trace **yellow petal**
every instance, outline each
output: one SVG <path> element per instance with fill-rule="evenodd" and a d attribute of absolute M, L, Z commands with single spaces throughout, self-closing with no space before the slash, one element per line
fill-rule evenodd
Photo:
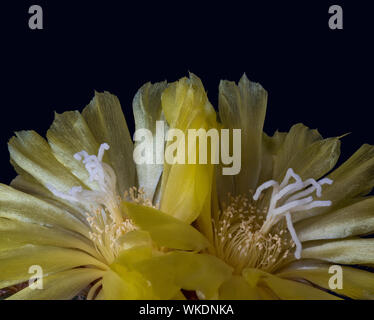
<path fill-rule="evenodd" d="M 274 158 L 279 151 L 280 147 L 282 146 L 287 135 L 287 132 L 282 132 L 276 131 L 273 136 L 269 136 L 265 133 L 263 133 L 262 142 L 262 152 L 261 169 L 258 186 L 259 185 L 269 180 L 273 179 L 273 164 Z"/>
<path fill-rule="evenodd" d="M 304 220 L 296 224 L 295 226 L 298 237 L 300 241 L 318 240 L 325 239 L 335 239 L 368 234 L 374 231 L 374 197 L 370 197 L 332 212 L 319 216 Z"/>
<path fill-rule="evenodd" d="M 252 287 L 248 284 L 242 276 L 233 276 L 223 283 L 219 289 L 219 299 L 222 300 L 261 300 L 260 291 Z"/>
<path fill-rule="evenodd" d="M 75 217 L 84 223 L 86 223 L 86 212 L 91 209 L 88 203 L 73 203 L 69 201 L 56 196 L 46 188 L 30 176 L 26 176 L 23 174 L 18 176 L 10 182 L 10 186 L 15 189 L 22 192 L 39 199 L 67 212 Z"/>
<path fill-rule="evenodd" d="M 133 231 L 129 232 L 120 238 L 119 240 L 122 245 L 122 250 L 119 254 L 114 263 L 126 268 L 127 271 L 137 271 L 135 267 L 135 270 L 134 270 L 134 266 L 137 262 L 142 261 L 146 259 L 152 258 L 154 251 L 154 244 L 152 241 L 150 234 L 146 231 L 138 230 Z"/>
<path fill-rule="evenodd" d="M 153 241 L 162 246 L 175 249 L 199 251 L 207 247 L 209 243 L 203 235 L 191 226 L 171 216 L 153 208 L 143 206 L 127 202 L 123 202 L 123 210 L 132 220 L 137 226 L 143 230 L 148 231 Z"/>
<path fill-rule="evenodd" d="M 60 191 L 65 192 L 69 191 L 74 186 L 79 186 L 83 184 L 66 168 L 55 158 L 50 147 L 46 141 L 34 131 L 22 131 L 16 133 L 16 137 L 14 137 L 10 140 L 8 145 L 11 159 L 17 166 L 15 166 L 16 172 L 18 167 L 27 172 L 31 175 L 44 186 L 50 185 Z"/>
<path fill-rule="evenodd" d="M 303 215 L 303 217 L 309 217 L 322 214 L 351 203 L 358 197 L 367 194 L 374 187 L 374 147 L 366 144 L 362 146 L 362 147 L 337 169 L 327 176 L 334 181 L 332 185 L 327 185 L 323 187 L 322 197 L 318 200 L 332 200 L 332 207 L 314 208 L 308 211 L 307 215 Z"/>
<path fill-rule="evenodd" d="M 79 292 L 85 288 L 92 282 L 102 276 L 104 272 L 96 269 L 85 268 L 83 269 L 75 269 L 57 273 L 43 278 L 43 289 L 32 289 L 28 287 L 18 292 L 9 298 L 7 300 L 69 300 L 75 297 Z"/>
<path fill-rule="evenodd" d="M 88 106 L 83 110 L 82 114 L 95 138 L 99 144 L 108 143 L 110 148 L 106 153 L 108 157 L 109 163 L 115 171 L 120 194 L 122 194 L 131 187 L 136 186 L 136 171 L 133 159 L 133 144 L 128 129 L 124 115 L 117 97 L 107 92 L 101 93 L 95 92 L 95 96 Z"/>
<path fill-rule="evenodd" d="M 124 267 L 115 263 L 112 267 L 113 271 L 111 270 L 105 273 L 102 281 L 103 285 L 102 289 L 105 299 L 110 300 L 149 300 L 158 298 L 153 294 L 152 287 L 148 284 L 146 279 L 142 275 L 136 271 L 129 271 Z"/>
<path fill-rule="evenodd" d="M 292 264 L 278 273 L 279 277 L 293 279 L 303 279 L 313 283 L 321 287 L 335 292 L 340 295 L 346 296 L 355 299 L 374 299 L 374 275 L 373 273 L 358 269 L 345 266 L 341 266 L 343 279 L 343 285 L 341 289 L 332 289 L 329 285 L 329 281 L 334 273 L 329 273 L 330 264 L 320 262 L 308 261 L 302 261 L 302 263 L 296 263 Z"/>
<path fill-rule="evenodd" d="M 147 141 L 141 142 L 143 144 L 148 148 L 152 148 L 153 164 L 136 164 L 139 186 L 143 188 L 147 198 L 156 200 L 154 197 L 155 192 L 160 180 L 163 169 L 163 164 L 156 164 L 156 161 L 159 157 L 162 161 L 164 158 L 164 140 L 162 139 L 162 146 L 157 145 L 156 134 L 156 121 L 163 121 L 165 132 L 168 128 L 162 111 L 161 102 L 161 95 L 167 84 L 166 82 L 160 82 L 154 84 L 148 83 L 142 86 L 134 97 L 133 103 L 133 107 L 135 122 L 135 129 L 147 129 L 151 131 L 153 135 L 150 145 L 146 145 Z M 135 148 L 139 146 L 140 142 L 135 142 Z M 137 155 L 134 152 L 134 157 Z"/>
<path fill-rule="evenodd" d="M 309 259 L 317 259 L 336 263 L 347 264 L 374 264 L 374 239 L 352 239 L 348 240 L 328 241 L 314 241 L 310 243 L 306 243 L 303 247 L 302 254 L 302 258 Z"/>
<path fill-rule="evenodd" d="M 252 287 L 258 286 L 259 287 L 266 287 L 272 291 L 275 295 L 281 299 L 290 300 L 334 300 L 339 299 L 334 296 L 323 291 L 306 284 L 295 281 L 283 279 L 277 276 L 275 276 L 257 269 L 252 269 L 248 268 L 243 270 L 243 276 Z"/>
<path fill-rule="evenodd" d="M 317 130 L 312 130 L 308 128 L 302 124 L 295 124 L 290 130 L 285 138 L 283 143 L 278 152 L 275 158 L 274 163 L 273 179 L 277 181 L 282 181 L 287 170 L 292 167 L 290 164 L 294 159 L 298 159 L 298 157 L 302 156 L 306 149 L 313 143 L 322 139 L 320 135 Z M 295 172 L 299 174 L 296 170 Z"/>
<path fill-rule="evenodd" d="M 225 81 L 221 81 L 219 88 L 219 114 L 224 128 L 235 129 L 241 129 L 241 151 L 242 149 L 241 162 L 242 166 L 239 174 L 234 176 L 225 176 L 219 175 L 220 179 L 217 179 L 218 185 L 222 190 L 218 192 L 220 196 L 226 196 L 228 192 L 235 194 L 242 194 L 247 193 L 249 189 L 253 189 L 257 187 L 261 166 L 263 125 L 265 117 L 267 101 L 267 92 L 260 84 L 249 81 L 244 73 L 237 86 L 235 82 Z"/>
<path fill-rule="evenodd" d="M 187 300 L 187 299 L 183 294 L 181 291 L 177 291 L 179 292 L 170 300 Z"/>
<path fill-rule="evenodd" d="M 61 271 L 81 266 L 86 266 L 90 265 L 105 270 L 108 268 L 105 264 L 82 251 L 70 249 L 55 247 L 31 245 L 27 245 L 13 249 L 0 251 L 0 289 L 11 285 L 20 283 L 28 280 L 33 276 L 29 272 L 29 268 L 34 265 L 40 266 L 42 268 L 44 275 L 51 274 Z"/>
<path fill-rule="evenodd" d="M 218 297 L 218 290 L 222 283 L 230 277 L 232 273 L 232 268 L 228 266 L 220 260 L 213 256 L 205 254 L 196 254 L 192 253 L 175 251 L 167 254 L 142 261 L 136 264 L 135 268 L 145 276 L 150 282 L 156 295 L 162 299 L 170 299 L 174 297 L 177 292 L 181 289 L 197 291 L 201 292 L 201 298 L 208 299 L 213 299 Z"/>
<path fill-rule="evenodd" d="M 60 208 L 38 198 L 19 191 L 0 183 L 0 217 L 45 225 L 56 226 L 77 232 L 89 238 L 89 230 L 87 226 L 67 210 Z"/>
<path fill-rule="evenodd" d="M 313 287 L 307 284 L 302 283 L 295 281 L 286 280 L 278 277 L 272 277 L 266 281 L 267 286 L 281 299 L 286 300 L 340 300 L 339 298 L 322 290 Z"/>
<path fill-rule="evenodd" d="M 47 133 L 48 141 L 56 158 L 77 177 L 91 188 L 97 188 L 97 183 L 89 181 L 89 175 L 82 161 L 79 161 L 74 158 L 74 154 L 83 150 L 87 151 L 91 155 L 96 155 L 98 151 L 99 146 L 81 114 L 77 111 L 72 111 L 61 114 L 55 114 L 55 119 Z"/>
<path fill-rule="evenodd" d="M 299 152 L 298 151 L 289 163 L 289 168 L 293 168 L 294 171 L 304 179 L 313 178 L 317 180 L 319 179 L 328 172 L 334 167 L 339 157 L 340 153 L 340 143 L 339 138 L 329 138 L 322 140 L 318 140 L 308 146 Z"/>
<path fill-rule="evenodd" d="M 207 201 L 210 201 L 210 194 L 212 182 L 213 170 L 209 152 L 208 157 L 208 164 L 184 164 L 178 163 L 172 165 L 165 163 L 161 191 L 162 196 L 161 201 L 161 210 L 177 218 L 190 223 L 198 217 Z M 184 78 L 170 85 L 162 94 L 162 106 L 165 116 L 171 129 L 178 129 L 182 131 L 187 138 L 187 129 L 203 129 L 207 130 L 217 127 L 215 111 L 209 102 L 200 79 L 191 74 L 189 79 Z M 186 161 L 195 156 L 198 163 L 198 148 L 187 148 L 188 143 L 178 142 L 168 142 L 166 149 L 172 144 L 179 143 L 178 148 L 186 150 Z M 213 145 L 214 152 L 215 145 Z"/>
<path fill-rule="evenodd" d="M 44 226 L 36 224 L 1 218 L 0 219 L 0 250 L 8 249 L 28 244 L 53 246 L 79 249 L 92 255 L 98 257 L 97 252 L 93 246 L 91 241 L 83 237 L 76 233 L 63 229 Z"/>
<path fill-rule="evenodd" d="M 123 249 L 126 250 L 134 248 L 143 247 L 152 247 L 152 240 L 150 235 L 149 232 L 141 230 L 135 230 L 128 232 L 118 239 L 119 243 L 121 243 Z"/>

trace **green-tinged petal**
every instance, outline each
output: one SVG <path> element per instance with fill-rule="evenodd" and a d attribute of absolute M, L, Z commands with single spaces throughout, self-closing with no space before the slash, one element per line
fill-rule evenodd
<path fill-rule="evenodd" d="M 122 250 L 114 263 L 114 264 L 118 264 L 124 267 L 128 270 L 132 270 L 137 262 L 147 259 L 151 258 L 156 251 L 154 251 L 154 244 L 148 231 L 136 230 L 130 232 L 129 232 L 120 238 L 120 242 L 122 245 Z M 162 252 L 156 252 L 160 254 Z"/>
<path fill-rule="evenodd" d="M 135 143 L 135 149 L 142 147 L 154 151 L 150 153 L 152 159 L 148 159 L 149 163 L 142 164 L 138 164 L 140 155 L 136 152 L 134 152 L 134 159 L 136 159 L 136 164 L 139 186 L 143 188 L 146 196 L 149 199 L 154 199 L 155 192 L 160 180 L 163 169 L 164 151 L 165 142 L 163 138 L 168 128 L 162 112 L 161 101 L 161 94 L 168 84 L 165 82 L 160 82 L 154 84 L 148 83 L 142 86 L 134 97 L 133 104 L 133 109 L 135 121 L 135 130 L 146 129 L 152 133 L 152 138 L 149 140 L 139 141 Z M 156 121 L 163 121 L 163 130 L 157 133 Z M 157 136 L 160 135 L 160 141 L 157 141 Z"/>
<path fill-rule="evenodd" d="M 77 111 L 70 111 L 62 114 L 55 114 L 55 119 L 47 133 L 48 141 L 56 158 L 60 162 L 89 187 L 94 189 L 97 188 L 97 183 L 89 180 L 89 175 L 83 163 L 74 158 L 74 154 L 84 150 L 91 155 L 96 155 L 98 152 L 99 146 L 81 114 Z"/>
<path fill-rule="evenodd" d="M 205 237 L 193 227 L 167 214 L 153 208 L 139 205 L 127 202 L 123 202 L 123 210 L 139 228 L 149 232 L 153 241 L 159 245 L 175 249 L 199 251 L 207 247 L 209 243 Z"/>
<path fill-rule="evenodd" d="M 73 298 L 82 290 L 87 287 L 90 283 L 99 278 L 105 273 L 96 269 L 85 268 L 83 269 L 75 269 L 57 273 L 43 278 L 43 289 L 33 289 L 28 287 L 18 292 L 9 298 L 7 300 L 69 300 Z"/>
<path fill-rule="evenodd" d="M 340 142 L 339 138 L 330 138 L 322 140 L 318 140 L 308 146 L 296 154 L 289 163 L 289 168 L 291 168 L 303 179 L 313 178 L 317 180 L 331 170 L 335 165 L 339 157 L 340 153 Z"/>
<path fill-rule="evenodd" d="M 53 246 L 79 249 L 92 255 L 98 257 L 97 252 L 92 244 L 92 242 L 76 233 L 55 227 L 49 227 L 31 223 L 27 223 L 15 220 L 0 218 L 0 250 L 10 249 L 14 247 L 17 247 L 28 244 Z"/>
<path fill-rule="evenodd" d="M 336 263 L 347 264 L 374 264 L 374 239 L 348 239 L 350 240 L 328 241 L 315 241 L 303 245 L 302 258 L 309 259 L 317 259 Z"/>
<path fill-rule="evenodd" d="M 332 201 L 332 207 L 313 208 L 306 213 L 298 215 L 298 220 L 309 217 L 322 214 L 344 206 L 353 202 L 357 197 L 368 194 L 374 186 L 374 146 L 365 144 L 344 163 L 330 174 L 327 177 L 334 181 L 332 185 L 327 185 L 323 186 L 322 197 L 317 200 L 328 200 Z"/>
<path fill-rule="evenodd" d="M 279 149 L 274 161 L 273 179 L 277 181 L 282 181 L 287 170 L 291 168 L 290 164 L 293 160 L 301 156 L 310 145 L 315 142 L 322 139 L 321 135 L 319 134 L 317 130 L 312 130 L 302 124 L 295 124 L 290 130 L 284 140 L 283 144 Z"/>
<path fill-rule="evenodd" d="M 82 222 L 66 210 L 55 206 L 47 202 L 2 184 L 0 184 L 0 217 L 18 220 L 25 222 L 30 222 L 48 226 L 56 226 L 77 232 L 87 237 L 88 237 L 89 228 Z"/>
<path fill-rule="evenodd" d="M 143 274 L 146 279 L 149 280 L 156 295 L 162 299 L 170 299 L 174 297 L 177 292 L 181 289 L 199 291 L 201 298 L 208 299 L 218 298 L 218 290 L 222 283 L 230 277 L 232 273 L 232 268 L 228 266 L 216 257 L 206 254 L 196 254 L 192 253 L 175 251 L 167 254 L 142 261 L 136 264 L 134 268 Z"/>
<path fill-rule="evenodd" d="M 305 241 L 327 239 L 334 239 L 345 238 L 358 235 L 363 235 L 368 234 L 374 231 L 374 197 L 369 197 L 353 204 L 323 215 L 306 219 L 296 224 L 295 226 L 298 237 L 300 241 Z"/>
<path fill-rule="evenodd" d="M 69 191 L 72 187 L 82 185 L 82 182 L 76 178 L 73 174 L 58 161 L 53 154 L 51 148 L 43 138 L 34 131 L 22 131 L 16 133 L 16 137 L 13 137 L 9 142 L 8 146 L 12 162 L 16 164 L 15 168 L 17 172 L 18 167 L 27 172 L 43 185 L 46 186 L 50 185 L 60 191 L 65 192 Z"/>
<path fill-rule="evenodd" d="M 105 270 L 108 268 L 105 264 L 82 251 L 64 248 L 32 245 L 27 245 L 13 249 L 0 251 L 0 289 L 11 285 L 20 283 L 28 280 L 33 276 L 29 272 L 29 267 L 36 265 L 41 267 L 44 275 L 51 274 L 61 271 L 82 266 L 93 266 Z"/>
<path fill-rule="evenodd" d="M 73 203 L 67 200 L 65 200 L 55 195 L 35 180 L 30 178 L 29 176 L 19 175 L 11 181 L 10 186 L 15 189 L 22 192 L 33 196 L 58 208 L 68 212 L 84 223 L 87 223 L 86 216 L 86 212 L 90 210 L 90 203 L 79 203 L 75 202 Z"/>
<path fill-rule="evenodd" d="M 273 164 L 275 157 L 278 152 L 280 147 L 282 146 L 287 135 L 287 132 L 282 132 L 276 131 L 273 136 L 269 136 L 265 133 L 263 133 L 262 144 L 262 152 L 261 171 L 258 185 L 259 185 L 273 178 Z"/>
<path fill-rule="evenodd" d="M 374 275 L 373 273 L 355 268 L 345 266 L 341 266 L 342 270 L 342 288 L 333 289 L 329 286 L 329 282 L 335 272 L 329 272 L 329 270 L 331 265 L 326 263 L 315 261 L 301 261 L 290 265 L 285 269 L 281 270 L 277 275 L 283 278 L 295 279 L 304 279 L 321 287 L 335 292 L 340 295 L 346 296 L 355 299 L 374 299 Z"/>
<path fill-rule="evenodd" d="M 266 110 L 267 100 L 267 93 L 261 85 L 257 83 L 249 81 L 244 73 L 237 86 L 235 82 L 225 81 L 221 81 L 219 88 L 219 114 L 224 128 L 233 129 L 241 129 L 241 170 L 238 175 L 230 176 L 225 176 L 219 174 L 220 179 L 217 179 L 220 196 L 226 196 L 228 192 L 235 194 L 242 194 L 247 193 L 249 189 L 253 189 L 257 186 L 261 168 L 262 144 L 263 128 Z"/>
<path fill-rule="evenodd" d="M 152 246 L 152 239 L 149 233 L 149 232 L 141 230 L 134 230 L 124 234 L 124 235 L 117 240 L 121 243 L 121 247 L 125 250 L 141 247 L 147 247 L 151 248 Z"/>
<path fill-rule="evenodd" d="M 104 276 L 102 282 L 102 286 L 103 294 L 106 300 L 151 300 L 157 298 L 154 294 L 152 288 L 149 283 L 139 272 L 135 271 L 129 271 L 124 267 L 118 264 L 113 264 L 112 267 L 113 270 L 106 272 Z"/>
<path fill-rule="evenodd" d="M 110 148 L 106 153 L 109 159 L 108 163 L 112 166 L 116 174 L 120 194 L 122 194 L 131 187 L 136 186 L 136 171 L 133 159 L 133 145 L 126 122 L 124 115 L 117 97 L 107 92 L 101 93 L 95 92 L 95 96 L 88 106 L 83 110 L 82 114 L 95 138 L 99 144 L 108 143 Z"/>
<path fill-rule="evenodd" d="M 219 289 L 219 299 L 222 300 L 260 300 L 261 298 L 259 290 L 250 286 L 242 276 L 233 276 L 223 283 Z"/>
<path fill-rule="evenodd" d="M 257 269 L 248 269 L 243 269 L 243 276 L 251 286 L 256 287 L 266 287 L 272 291 L 275 295 L 281 299 L 288 300 L 334 300 L 338 299 L 338 298 L 322 290 L 313 287 L 307 284 L 305 284 L 295 281 L 283 279 L 277 276 L 275 276 Z"/>
<path fill-rule="evenodd" d="M 177 218 L 190 223 L 198 217 L 207 201 L 210 201 L 210 193 L 212 184 L 213 170 L 210 148 L 208 148 L 207 160 L 207 164 L 189 164 L 177 163 L 173 165 L 166 163 L 171 160 L 166 159 L 162 178 L 161 199 L 161 210 Z M 189 79 L 183 78 L 177 82 L 170 84 L 168 88 L 162 93 L 162 106 L 165 116 L 171 129 L 177 129 L 182 131 L 184 137 L 188 137 L 187 130 L 192 129 L 198 130 L 201 129 L 209 130 L 217 127 L 216 116 L 215 112 L 208 100 L 202 84 L 199 78 L 191 74 Z M 199 162 L 199 148 L 195 147 L 188 148 L 188 144 L 193 145 L 193 141 L 186 142 L 186 138 L 168 142 L 166 148 L 169 148 L 172 144 L 177 146 L 177 150 L 185 152 L 184 162 L 189 162 L 195 158 L 197 163 Z M 211 143 L 206 136 L 207 142 L 207 146 L 213 146 L 213 154 L 215 154 L 216 143 Z M 199 146 L 204 144 L 199 138 Z"/>
<path fill-rule="evenodd" d="M 196 228 L 208 239 L 210 243 L 213 243 L 213 232 L 212 217 L 214 213 L 213 213 L 215 209 L 215 205 L 214 201 L 218 201 L 215 195 L 212 195 L 212 192 L 215 192 L 214 187 L 212 184 L 212 189 L 209 193 L 207 198 L 212 200 L 210 201 L 206 201 L 203 206 L 201 212 L 196 221 Z M 215 180 L 213 176 L 213 184 Z"/>

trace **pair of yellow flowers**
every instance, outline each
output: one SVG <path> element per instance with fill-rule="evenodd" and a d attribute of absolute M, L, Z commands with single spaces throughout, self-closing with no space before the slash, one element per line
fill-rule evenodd
<path fill-rule="evenodd" d="M 220 165 L 206 164 L 135 164 L 133 157 L 134 148 L 118 98 L 108 93 L 98 93 L 82 113 L 74 111 L 57 115 L 45 139 L 33 131 L 18 132 L 9 142 L 11 161 L 18 174 L 10 186 L 0 185 L 0 289 L 11 299 L 71 299 L 78 296 L 90 299 L 319 299 L 336 299 L 340 297 L 371 299 L 374 295 L 374 275 L 369 271 L 346 265 L 371 266 L 374 262 L 374 239 L 361 237 L 374 231 L 374 199 L 366 196 L 374 185 L 374 147 L 363 145 L 348 161 L 331 173 L 339 156 L 340 138 L 323 139 L 318 132 L 299 124 L 292 127 L 288 133 L 277 132 L 271 137 L 262 132 L 268 95 L 259 84 L 250 82 L 244 75 L 238 84 L 222 80 L 219 90 L 219 118 L 209 102 L 200 79 L 191 74 L 189 79 L 184 78 L 174 83 L 145 84 L 136 94 L 133 104 L 136 129 L 145 128 L 155 133 L 155 121 L 166 120 L 169 127 L 183 130 L 220 128 L 241 129 L 241 172 L 234 176 L 222 176 Z M 343 285 L 331 287 L 330 265 L 342 265 Z M 28 286 L 32 265 L 41 269 L 40 287 Z"/>

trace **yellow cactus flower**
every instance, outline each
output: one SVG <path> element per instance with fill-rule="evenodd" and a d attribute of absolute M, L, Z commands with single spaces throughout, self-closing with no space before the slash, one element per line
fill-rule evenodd
<path fill-rule="evenodd" d="M 166 189 L 161 191 L 162 164 L 135 164 L 133 158 L 133 145 L 118 98 L 106 92 L 98 93 L 82 113 L 75 111 L 57 115 L 47 134 L 47 141 L 33 131 L 18 132 L 9 142 L 11 162 L 19 175 L 12 181 L 11 186 L 0 184 L 0 289 L 17 286 L 17 291 L 8 299 L 70 299 L 79 296 L 89 299 L 183 299 L 181 289 L 201 291 L 208 299 L 216 296 L 219 286 L 230 277 L 232 269 L 214 256 L 198 253 L 210 244 L 196 229 L 186 223 L 192 221 L 211 188 L 211 181 L 205 181 L 206 195 L 202 198 L 194 190 L 199 173 L 194 171 L 189 180 L 192 192 L 183 194 L 192 202 L 191 208 L 170 207 L 171 201 L 165 193 L 174 200 L 176 195 L 167 179 L 162 177 Z M 161 95 L 167 83 L 147 84 L 140 89 L 134 99 L 133 108 L 137 128 L 146 128 L 154 132 L 154 122 L 164 118 L 161 106 Z M 28 286 L 34 267 L 39 267 L 42 274 L 38 275 L 41 288 L 35 288 L 32 283 Z M 156 209 L 161 205 L 165 212 L 178 212 L 175 218 Z M 168 171 L 171 182 L 175 184 L 176 174 L 173 169 Z M 192 104 L 190 108 L 201 108 L 205 106 Z"/>
<path fill-rule="evenodd" d="M 219 299 L 336 299 L 343 297 L 366 299 L 374 299 L 374 273 L 354 266 L 371 266 L 374 262 L 374 239 L 361 237 L 374 232 L 374 197 L 366 196 L 374 185 L 374 146 L 364 145 L 348 160 L 338 168 L 330 173 L 336 163 L 340 153 L 340 137 L 323 139 L 317 130 L 311 130 L 301 124 L 294 125 L 289 132 L 277 132 L 271 137 L 266 135 L 263 130 L 267 101 L 267 92 L 257 83 L 250 82 L 244 74 L 238 85 L 228 81 L 221 81 L 219 89 L 219 115 L 224 128 L 240 128 L 242 132 L 241 173 L 231 176 L 222 174 L 220 169 L 216 171 L 216 186 L 212 197 L 213 201 L 211 218 L 212 228 L 200 229 L 212 243 L 211 253 L 223 260 L 234 269 L 233 276 L 219 288 Z M 342 283 L 334 282 L 332 266 L 341 270 Z"/>
<path fill-rule="evenodd" d="M 372 299 L 374 295 L 374 274 L 357 266 L 371 266 L 374 262 L 373 239 L 363 236 L 374 232 L 373 198 L 367 195 L 374 185 L 374 147 L 365 144 L 347 161 L 333 172 L 340 152 L 340 137 L 323 139 L 317 130 L 311 130 L 301 124 L 294 125 L 288 133 L 277 132 L 271 137 L 263 132 L 268 93 L 258 84 L 250 82 L 244 74 L 238 85 L 222 80 L 219 92 L 219 121 L 199 78 L 192 74 L 173 83 L 146 84 L 136 94 L 133 104 L 136 130 L 147 129 L 152 133 L 133 145 L 117 98 L 109 93 L 98 93 L 82 113 L 70 112 L 58 115 L 47 134 L 47 141 L 33 131 L 18 132 L 9 142 L 11 162 L 19 175 L 9 186 L 0 185 L 0 289 L 16 286 L 16 292 L 9 299 L 71 299 L 78 295 L 88 299 L 186 299 L 183 290 L 194 291 L 200 299 L 337 299 L 342 297 Z M 239 174 L 223 175 L 226 161 L 216 166 L 213 162 L 199 163 L 202 143 L 190 145 L 189 131 L 222 129 L 241 129 L 240 153 L 231 157 L 240 157 L 241 169 Z M 28 284 L 35 266 L 42 269 L 42 291 Z M 216 145 L 211 138 L 206 157 L 219 153 L 224 141 Z M 341 281 L 331 281 L 334 270 L 340 270 Z M 157 139 L 159 132 L 168 133 L 166 141 Z M 188 140 L 180 140 L 171 132 L 178 132 Z M 176 162 L 163 161 L 176 153 Z M 157 124 L 159 120 L 168 122 L 160 128 Z M 184 156 L 195 161 L 186 163 Z"/>

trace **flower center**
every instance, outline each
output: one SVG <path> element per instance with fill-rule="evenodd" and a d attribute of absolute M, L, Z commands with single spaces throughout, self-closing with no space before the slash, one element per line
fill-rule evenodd
<path fill-rule="evenodd" d="M 143 190 L 133 187 L 124 193 L 123 198 L 118 195 L 116 184 L 116 176 L 112 168 L 107 164 L 102 161 L 105 150 L 109 150 L 109 144 L 103 143 L 100 147 L 97 155 L 90 155 L 85 151 L 78 152 L 74 156 L 75 159 L 83 162 L 88 173 L 90 182 L 97 182 L 98 187 L 93 190 L 85 190 L 80 186 L 74 187 L 66 193 L 58 191 L 52 186 L 47 186 L 50 191 L 55 195 L 70 202 L 83 204 L 90 209 L 86 211 L 86 219 L 91 229 L 89 235 L 96 249 L 105 259 L 109 264 L 113 262 L 121 250 L 122 246 L 120 239 L 123 234 L 136 229 L 131 220 L 123 215 L 120 209 L 120 202 L 123 200 L 134 202 L 146 206 L 152 206 L 152 201 L 146 198 Z"/>
<path fill-rule="evenodd" d="M 229 195 L 229 205 L 224 207 L 217 220 L 213 220 L 214 238 L 217 255 L 234 267 L 237 273 L 248 267 L 261 269 L 269 273 L 279 267 L 289 255 L 293 252 L 297 260 L 301 258 L 302 245 L 298 238 L 292 223 L 292 214 L 318 207 L 330 206 L 332 201 L 316 201 L 311 194 L 315 192 L 317 197 L 321 197 L 322 185 L 331 184 L 332 180 L 325 178 L 318 181 L 308 179 L 304 181 L 290 168 L 280 184 L 273 180 L 268 181 L 259 186 L 255 192 L 250 191 L 249 197 L 241 195 L 234 197 Z M 262 192 L 272 187 L 272 193 L 266 195 Z M 292 178 L 296 182 L 291 182 Z"/>

